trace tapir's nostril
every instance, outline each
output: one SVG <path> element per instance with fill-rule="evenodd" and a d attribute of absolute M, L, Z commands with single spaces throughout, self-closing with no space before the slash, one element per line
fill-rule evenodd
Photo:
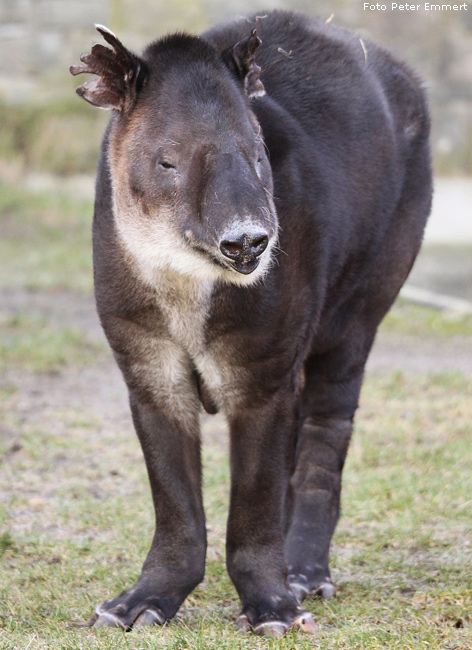
<path fill-rule="evenodd" d="M 245 234 L 229 239 L 224 239 L 220 244 L 220 251 L 229 259 L 237 261 L 253 261 L 263 253 L 267 246 L 269 240 L 268 235 L 264 233 L 250 234 Z"/>
<path fill-rule="evenodd" d="M 224 255 L 232 258 L 236 257 L 242 253 L 243 246 L 237 242 L 225 240 L 221 243 L 220 248 Z"/>
<path fill-rule="evenodd" d="M 268 244 L 269 239 L 266 234 L 262 234 L 253 238 L 251 245 L 253 251 L 256 257 L 262 254 L 266 248 Z"/>

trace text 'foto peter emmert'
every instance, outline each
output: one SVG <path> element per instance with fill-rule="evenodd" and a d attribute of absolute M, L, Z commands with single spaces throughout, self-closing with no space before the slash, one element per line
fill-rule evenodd
<path fill-rule="evenodd" d="M 469 5 L 465 2 L 461 4 L 441 4 L 429 3 L 429 2 L 417 4 L 405 3 L 404 4 L 396 3 L 385 4 L 377 3 L 372 4 L 367 2 L 363 4 L 364 11 L 386 11 L 390 9 L 392 11 L 421 11 L 419 10 L 428 11 L 467 11 Z"/>

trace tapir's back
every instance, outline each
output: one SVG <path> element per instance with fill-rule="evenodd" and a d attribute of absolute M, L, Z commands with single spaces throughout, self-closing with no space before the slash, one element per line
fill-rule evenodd
<path fill-rule="evenodd" d="M 255 27 L 263 43 L 257 54 L 257 62 L 262 68 L 261 78 L 269 97 L 279 103 L 311 134 L 321 127 L 325 135 L 333 124 L 338 129 L 356 130 L 359 138 L 368 123 L 371 130 L 379 123 L 379 113 L 384 113 L 401 129 L 406 129 L 408 121 L 416 123 L 410 129 L 410 134 L 419 132 L 428 119 L 426 103 L 420 84 L 411 71 L 382 48 L 345 29 L 301 14 L 283 11 L 275 11 L 249 17 L 213 29 L 202 36 L 222 51 Z"/>

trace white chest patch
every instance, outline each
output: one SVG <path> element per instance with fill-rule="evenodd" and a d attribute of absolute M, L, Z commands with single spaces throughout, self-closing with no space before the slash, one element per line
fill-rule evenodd
<path fill-rule="evenodd" d="M 203 378 L 207 387 L 212 393 L 220 390 L 223 384 L 223 378 L 222 369 L 207 345 L 205 338 L 205 328 L 209 313 L 213 288 L 213 282 L 208 280 L 198 280 L 171 271 L 162 273 L 156 285 L 158 305 L 164 316 L 171 337 L 188 355 Z"/>

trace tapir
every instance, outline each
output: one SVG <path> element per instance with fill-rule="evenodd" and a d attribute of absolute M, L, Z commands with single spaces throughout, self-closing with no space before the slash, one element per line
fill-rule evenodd
<path fill-rule="evenodd" d="M 198 36 L 181 33 L 155 40 L 138 56 L 129 51 L 108 28 L 95 26 L 110 47 L 97 43 L 70 72 L 94 74 L 76 92 L 93 105 L 111 111 L 98 166 L 93 231 L 95 298 L 100 321 L 128 388 L 132 419 L 144 453 L 155 509 L 155 534 L 137 584 L 96 608 L 89 625 L 123 627 L 166 623 L 205 575 L 206 527 L 202 502 L 199 415 L 202 404 L 208 413 L 223 412 L 228 422 L 231 478 L 226 544 L 226 566 L 242 605 L 237 628 L 277 637 L 290 628 L 313 632 L 316 623 L 300 604 L 307 595 L 334 596 L 329 565 L 330 542 L 340 513 L 341 478 L 367 360 L 379 325 L 405 282 L 420 247 L 432 196 L 429 111 L 423 86 L 409 67 L 378 46 L 346 30 L 297 13 L 275 11 L 222 24 Z"/>

